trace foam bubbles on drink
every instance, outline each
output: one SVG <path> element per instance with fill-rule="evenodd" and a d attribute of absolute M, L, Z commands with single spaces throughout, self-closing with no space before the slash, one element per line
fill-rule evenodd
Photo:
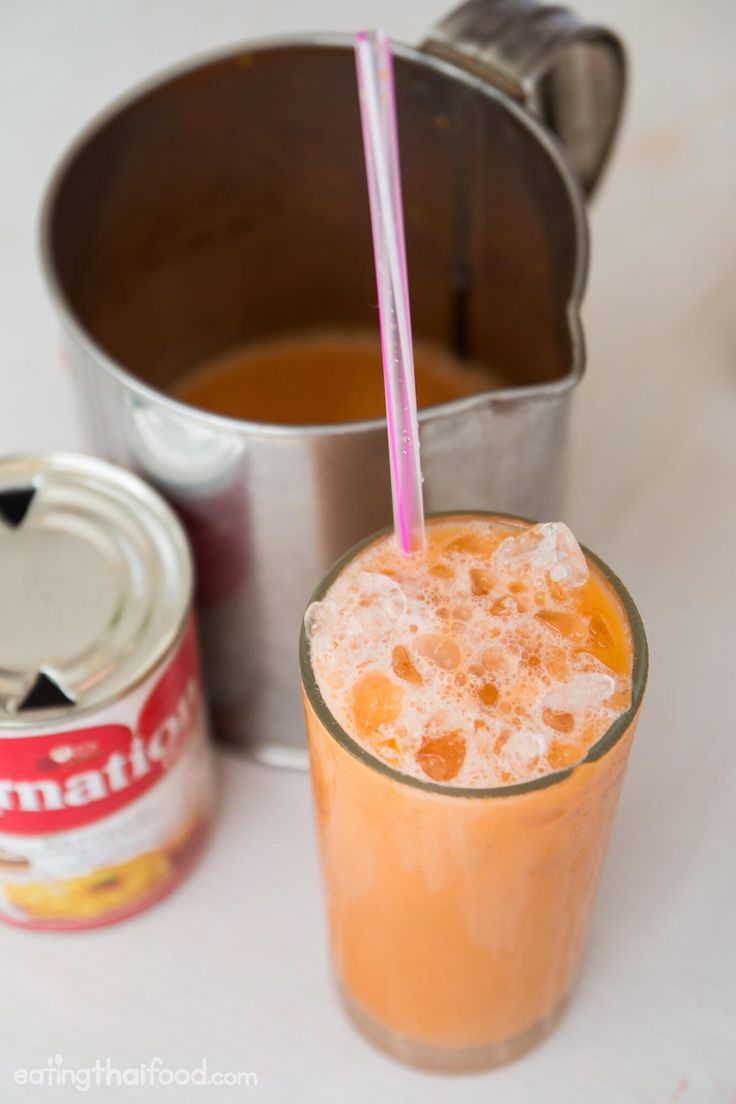
<path fill-rule="evenodd" d="M 326 599 L 309 607 L 305 621 L 317 680 L 327 704 L 343 728 L 376 757 L 407 774 L 442 784 L 473 787 L 513 785 L 578 763 L 630 702 L 630 643 L 621 640 L 625 618 L 601 578 L 591 578 L 588 563 L 569 529 L 558 522 L 523 528 L 477 519 L 432 521 L 425 550 L 405 557 L 392 537 L 366 548 L 334 581 Z"/>

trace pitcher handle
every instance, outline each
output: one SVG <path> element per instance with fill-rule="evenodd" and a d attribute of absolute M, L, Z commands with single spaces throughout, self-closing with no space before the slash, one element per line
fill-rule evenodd
<path fill-rule="evenodd" d="M 534 0 L 469 0 L 452 11 L 433 28 L 421 48 L 483 78 L 525 106 L 558 137 L 587 198 L 593 193 L 612 149 L 622 111 L 626 82 L 626 58 L 622 41 L 606 27 L 586 24 L 566 8 L 541 4 Z"/>

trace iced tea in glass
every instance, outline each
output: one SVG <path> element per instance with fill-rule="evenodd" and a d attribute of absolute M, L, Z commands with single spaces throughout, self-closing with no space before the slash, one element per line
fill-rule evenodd
<path fill-rule="evenodd" d="M 644 689 L 647 666 L 646 640 L 639 615 L 622 583 L 561 524 L 538 525 L 502 515 L 461 514 L 429 518 L 425 550 L 406 556 L 389 532 L 373 536 L 346 555 L 322 581 L 307 612 L 301 643 L 301 669 L 334 963 L 343 1000 L 354 1022 L 375 1043 L 398 1058 L 424 1068 L 453 1072 L 487 1068 L 515 1058 L 539 1042 L 558 1020 L 575 979 Z"/>

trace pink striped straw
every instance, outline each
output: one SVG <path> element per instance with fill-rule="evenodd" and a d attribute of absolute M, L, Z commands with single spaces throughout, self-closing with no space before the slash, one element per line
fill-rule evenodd
<path fill-rule="evenodd" d="M 403 218 L 393 66 L 390 42 L 384 31 L 359 33 L 356 38 L 355 53 L 375 264 L 386 403 L 394 523 L 403 551 L 409 553 L 424 545 L 424 519 L 412 337 Z"/>

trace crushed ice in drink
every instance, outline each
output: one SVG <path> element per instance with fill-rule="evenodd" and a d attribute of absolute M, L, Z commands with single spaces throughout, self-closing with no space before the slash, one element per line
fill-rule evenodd
<path fill-rule="evenodd" d="M 578 675 L 570 681 L 558 686 L 544 698 L 544 706 L 556 712 L 569 712 L 577 716 L 581 716 L 603 704 L 614 692 L 616 685 L 614 678 L 605 674 L 590 673 Z"/>
<path fill-rule="evenodd" d="M 462 656 L 459 644 L 449 635 L 432 633 L 418 636 L 414 643 L 417 653 L 428 660 L 436 666 L 445 670 L 455 670 L 460 664 Z"/>
<path fill-rule="evenodd" d="M 574 537 L 564 524 L 551 523 L 521 529 L 498 521 L 442 519 L 429 524 L 426 549 L 407 558 L 390 538 L 368 547 L 333 582 L 327 599 L 310 607 L 305 620 L 315 672 L 327 704 L 343 728 L 376 757 L 402 773 L 440 784 L 469 787 L 506 786 L 576 766 L 631 701 L 631 647 L 622 610 L 597 569 L 591 571 Z"/>
<path fill-rule="evenodd" d="M 334 604 L 327 601 L 317 601 L 310 604 L 305 612 L 304 621 L 305 631 L 308 639 L 312 642 L 321 634 L 327 635 L 337 626 L 338 612 Z"/>
<path fill-rule="evenodd" d="M 578 543 L 571 531 L 564 523 L 545 523 L 530 527 L 517 536 L 510 537 L 503 541 L 493 555 L 492 563 L 496 571 L 504 577 L 521 579 L 527 577 L 542 581 L 547 574 L 553 581 L 565 586 L 576 588 L 584 585 L 590 575 L 587 563 Z"/>
<path fill-rule="evenodd" d="M 392 634 L 401 627 L 406 610 L 407 599 L 400 586 L 387 575 L 376 572 L 364 572 L 359 576 L 358 583 L 359 598 L 355 615 L 360 629 L 370 640 L 379 639 Z"/>
<path fill-rule="evenodd" d="M 546 703 L 542 713 L 542 718 L 545 724 L 557 733 L 569 735 L 573 732 L 576 726 L 576 718 L 574 714 L 568 711 L 552 708 Z"/>
<path fill-rule="evenodd" d="M 368 736 L 376 732 L 384 726 L 398 719 L 402 709 L 403 691 L 388 676 L 379 671 L 374 671 L 362 675 L 355 683 L 352 690 L 352 709 L 355 723 L 361 735 Z"/>
<path fill-rule="evenodd" d="M 460 732 L 451 732 L 442 735 L 425 737 L 417 753 L 416 758 L 423 772 L 432 780 L 436 782 L 448 782 L 456 778 L 463 764 L 466 754 L 466 741 Z"/>
<path fill-rule="evenodd" d="M 516 776 L 521 774 L 526 775 L 530 769 L 540 765 L 546 755 L 548 747 L 548 742 L 544 735 L 524 728 L 511 733 L 501 748 L 500 756 L 501 766 L 504 771 Z"/>
<path fill-rule="evenodd" d="M 412 661 L 408 649 L 402 645 L 396 645 L 392 652 L 392 669 L 395 675 L 402 680 L 417 685 L 423 685 L 423 678 Z"/>

